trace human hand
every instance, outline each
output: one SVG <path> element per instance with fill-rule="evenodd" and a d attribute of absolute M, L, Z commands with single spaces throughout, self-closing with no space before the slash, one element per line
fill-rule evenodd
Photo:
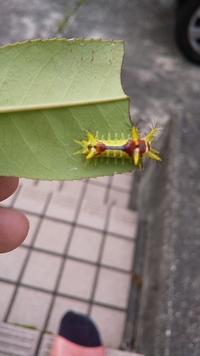
<path fill-rule="evenodd" d="M 27 235 L 29 228 L 29 222 L 25 215 L 20 212 L 10 208 L 0 207 L 0 253 L 8 252 L 14 249 L 20 245 L 24 240 Z M 0 176 L 0 202 L 7 198 L 14 193 L 18 186 L 19 179 L 14 177 L 6 177 Z"/>

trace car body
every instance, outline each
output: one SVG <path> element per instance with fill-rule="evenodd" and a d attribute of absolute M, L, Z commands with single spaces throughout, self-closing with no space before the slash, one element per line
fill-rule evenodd
<path fill-rule="evenodd" d="M 164 6 L 169 7 L 175 4 L 177 7 L 175 23 L 175 36 L 176 42 L 179 48 L 185 56 L 186 58 L 195 63 L 200 65 L 200 0 L 158 0 Z"/>

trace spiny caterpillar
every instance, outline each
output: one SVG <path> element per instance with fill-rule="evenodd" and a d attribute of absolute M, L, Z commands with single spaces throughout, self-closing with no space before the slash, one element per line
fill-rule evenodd
<path fill-rule="evenodd" d="M 142 164 L 142 158 L 145 157 L 151 158 L 157 161 L 162 161 L 158 154 L 160 153 L 151 147 L 151 144 L 155 137 L 155 135 L 158 130 L 157 126 L 152 129 L 149 133 L 142 137 L 140 137 L 137 127 L 133 124 L 131 131 L 131 136 L 126 140 L 123 133 L 120 140 L 117 138 L 117 134 L 115 134 L 115 138 L 112 140 L 109 133 L 107 141 L 102 137 L 101 141 L 98 138 L 98 131 L 95 136 L 90 132 L 86 130 L 88 140 L 76 141 L 75 142 L 82 146 L 82 149 L 74 154 L 86 154 L 86 160 L 90 160 L 94 157 L 111 157 L 123 159 L 132 158 L 134 165 L 141 169 L 143 165 Z"/>

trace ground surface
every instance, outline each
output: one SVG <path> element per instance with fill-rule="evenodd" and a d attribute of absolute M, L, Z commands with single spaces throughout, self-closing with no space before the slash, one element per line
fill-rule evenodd
<path fill-rule="evenodd" d="M 154 206 L 155 215 L 159 213 L 159 205 L 162 201 L 161 193 L 166 194 L 166 207 L 162 205 L 165 227 L 161 227 L 162 233 L 153 244 L 149 244 L 149 250 L 155 253 L 147 256 L 145 271 L 147 276 L 143 289 L 148 293 L 151 287 L 154 294 L 148 299 L 142 298 L 143 313 L 146 320 L 146 334 L 141 332 L 137 350 L 148 356 L 149 344 L 153 342 L 150 355 L 158 356 L 162 355 L 179 356 L 199 355 L 200 351 L 198 310 L 200 285 L 199 278 L 199 237 L 200 233 L 199 218 L 199 183 L 200 171 L 199 155 L 200 107 L 199 103 L 200 91 L 200 67 L 195 66 L 186 61 L 179 52 L 174 43 L 173 32 L 175 9 L 163 9 L 156 0 L 117 0 L 86 0 L 84 4 L 72 17 L 69 22 L 69 26 L 60 33 L 59 37 L 84 37 L 124 39 L 125 43 L 125 55 L 122 72 L 122 81 L 125 92 L 130 96 L 132 119 L 136 115 L 148 122 L 158 118 L 162 122 L 171 117 L 178 125 L 172 125 L 173 137 L 170 144 L 170 155 L 168 159 L 168 171 L 169 179 L 164 190 L 165 180 L 158 179 L 159 185 L 147 183 L 145 187 L 152 189 L 152 196 L 157 189 L 157 197 Z M 61 1 L 37 0 L 31 3 L 24 0 L 11 0 L 7 2 L 0 0 L 0 45 L 41 37 L 46 38 L 55 37 L 59 21 L 63 20 L 67 7 L 75 1 Z M 156 234 L 159 228 L 157 218 L 161 221 L 162 215 L 156 215 L 151 227 Z M 152 316 L 149 312 L 152 307 L 151 301 L 156 299 L 159 303 L 159 307 Z M 148 275 L 150 268 L 154 270 L 151 281 Z M 153 264 L 161 250 L 159 263 Z M 155 325 L 150 321 L 155 316 Z M 158 245 L 161 238 L 164 238 L 160 243 L 158 252 Z M 154 276 L 158 276 L 155 284 Z"/>

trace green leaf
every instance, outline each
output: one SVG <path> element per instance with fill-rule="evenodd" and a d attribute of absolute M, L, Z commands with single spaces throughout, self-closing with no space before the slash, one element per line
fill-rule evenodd
<path fill-rule="evenodd" d="M 81 148 L 74 140 L 82 140 L 86 138 L 85 130 L 89 130 L 95 135 L 97 131 L 106 138 L 109 132 L 113 138 L 116 132 L 120 139 L 122 131 L 127 138 L 130 134 L 129 107 L 128 97 L 123 92 L 120 81 L 120 72 L 123 55 L 123 41 L 111 41 L 76 39 L 69 40 L 63 39 L 54 39 L 50 40 L 36 40 L 0 47 L 0 175 L 50 180 L 77 179 L 84 177 L 94 177 L 129 171 L 136 168 L 128 159 L 123 163 L 119 159 L 117 164 L 113 158 L 108 161 L 99 159 L 96 166 L 93 159 L 85 166 L 85 155 L 73 155 Z"/>

